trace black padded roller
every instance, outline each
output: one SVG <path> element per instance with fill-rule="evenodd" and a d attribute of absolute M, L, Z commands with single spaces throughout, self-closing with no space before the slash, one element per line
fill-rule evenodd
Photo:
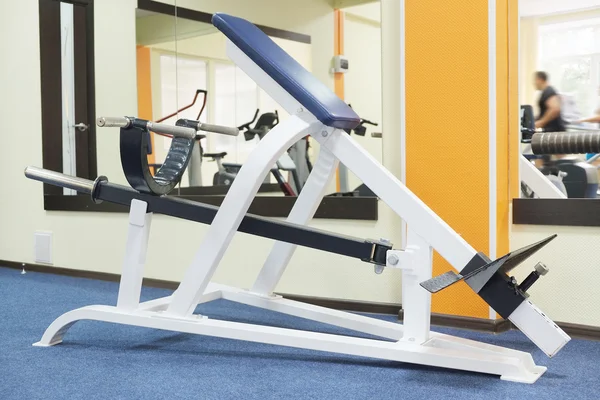
<path fill-rule="evenodd" d="M 531 141 L 532 152 L 537 155 L 568 154 L 600 153 L 600 131 L 579 131 L 575 132 L 561 132 L 539 133 L 534 134 Z"/>
<path fill-rule="evenodd" d="M 120 149 L 121 163 L 125 176 L 131 187 L 139 192 L 157 195 L 164 195 L 170 192 L 179 182 L 190 160 L 195 140 L 183 137 L 173 137 L 167 156 L 158 171 L 152 176 L 148 163 L 147 152 L 149 136 L 147 128 L 147 121 L 130 117 L 132 122 L 129 126 L 120 129 Z M 189 127 L 187 120 L 178 120 L 175 125 Z"/>

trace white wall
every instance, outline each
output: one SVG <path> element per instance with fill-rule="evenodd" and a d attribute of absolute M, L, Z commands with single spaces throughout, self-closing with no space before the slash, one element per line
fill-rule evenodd
<path fill-rule="evenodd" d="M 363 137 L 352 134 L 353 138 L 359 142 L 366 150 L 378 160 L 382 162 L 382 139 L 370 137 L 372 132 L 383 132 L 382 116 L 381 35 L 380 11 L 381 7 L 379 2 L 344 8 L 344 52 L 349 61 L 349 70 L 344 76 L 345 92 L 345 99 L 362 118 L 378 123 L 377 128 L 367 124 L 367 134 Z M 362 183 L 353 173 L 349 172 L 348 180 L 350 190 L 354 189 Z"/>
<path fill-rule="evenodd" d="M 538 261 L 544 262 L 550 270 L 548 274 L 540 279 L 529 291 L 533 302 L 552 318 L 556 321 L 596 326 L 600 326 L 600 314 L 597 309 L 600 304 L 600 254 L 597 250 L 600 244 L 600 227 L 541 226 L 513 225 L 511 236 L 511 247 L 515 249 L 536 242 L 556 233 L 558 237 L 516 269 L 515 275 L 520 282 L 530 272 Z"/>
<path fill-rule="evenodd" d="M 137 115 L 136 53 L 135 24 L 135 9 L 137 5 L 137 0 L 103 0 L 95 3 L 95 42 L 96 116 Z M 121 168 L 119 150 L 119 130 L 115 128 L 97 128 L 97 156 L 99 173 L 107 176 L 115 183 L 127 183 Z M 38 32 L 38 24 L 33 22 L 29 24 L 33 32 Z M 37 22 L 37 5 L 32 10 L 28 10 L 28 16 L 35 12 Z M 36 56 L 38 45 L 30 50 Z M 40 62 L 36 58 L 36 66 Z"/>
<path fill-rule="evenodd" d="M 62 267 L 116 273 L 120 272 L 127 225 L 126 214 L 47 212 L 43 211 L 42 184 L 24 179 L 23 170 L 28 165 L 42 166 L 38 9 L 37 0 L 3 2 L 0 21 L 4 34 L 0 36 L 0 46 L 3 50 L 3 61 L 0 65 L 1 118 L 5 125 L 0 134 L 7 145 L 0 147 L 0 168 L 3 172 L 0 214 L 0 259 L 33 263 L 33 234 L 35 230 L 53 231 L 54 264 Z M 119 115 L 136 114 L 136 85 L 135 68 L 122 69 L 122 65 L 135 65 L 135 0 L 104 0 L 96 2 L 96 77 L 97 115 Z M 321 252 L 300 248 L 277 290 L 284 292 L 381 302 L 400 302 L 399 271 L 387 271 L 382 275 L 373 275 L 372 265 Z M 251 19 L 258 23 L 310 34 L 313 38 L 312 52 L 313 70 L 316 76 L 332 88 L 333 82 L 328 70 L 333 50 L 333 17 L 331 8 L 324 1 L 308 0 L 294 8 L 282 9 L 278 0 L 240 2 L 231 0 L 204 1 L 204 11 L 228 11 Z M 206 231 L 206 226 L 162 216 L 155 216 L 145 277 L 174 280 L 180 279 Z M 237 234 L 215 277 L 216 281 L 248 287 L 270 248 L 270 241 Z M 365 238 L 389 237 L 393 229 L 387 217 L 375 222 L 316 220 L 313 226 Z M 98 149 L 100 162 L 97 170 L 114 182 L 124 181 L 119 162 L 117 132 L 113 129 L 98 130 Z M 193 7 L 197 2 L 179 0 L 178 5 Z"/>

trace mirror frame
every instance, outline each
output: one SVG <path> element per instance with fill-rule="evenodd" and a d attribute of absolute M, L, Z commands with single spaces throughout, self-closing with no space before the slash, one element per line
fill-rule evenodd
<path fill-rule="evenodd" d="M 512 192 L 512 223 L 516 225 L 543 225 L 566 226 L 600 226 L 600 199 L 580 198 L 552 199 L 532 198 L 520 198 L 520 183 L 517 178 L 518 183 L 510 181 L 511 188 L 515 191 Z M 516 65 L 516 75 L 509 75 L 509 86 L 517 86 L 517 96 L 509 95 L 509 112 L 514 112 L 510 119 L 515 135 L 512 135 L 509 150 L 517 152 L 517 157 L 521 157 L 520 148 L 521 144 L 520 121 L 520 107 L 526 104 L 520 104 L 520 92 L 521 88 L 518 77 L 521 71 L 521 63 L 520 54 L 517 50 L 515 59 L 508 59 L 511 67 Z M 521 14 L 517 4 L 515 9 L 509 9 L 509 15 L 518 17 L 517 26 L 509 26 L 509 43 L 521 43 L 521 32 L 518 27 L 521 22 Z M 518 177 L 518 173 L 511 173 L 511 179 Z M 509 3 L 510 8 L 514 3 Z M 514 53 L 509 53 L 510 58 Z"/>

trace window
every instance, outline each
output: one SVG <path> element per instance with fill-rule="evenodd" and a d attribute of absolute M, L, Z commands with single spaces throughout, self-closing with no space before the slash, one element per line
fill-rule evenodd
<path fill-rule="evenodd" d="M 215 108 L 214 123 L 229 126 L 239 126 L 250 121 L 258 108 L 258 88 L 255 82 L 238 67 L 233 64 L 215 62 Z M 230 162 L 243 164 L 252 150 L 256 147 L 257 139 L 246 141 L 243 134 L 235 138 L 216 134 L 211 138 L 214 138 L 214 148 L 210 149 L 218 152 L 227 151 L 227 161 Z"/>
<path fill-rule="evenodd" d="M 207 62 L 198 59 L 185 57 L 180 55 L 170 54 L 161 54 L 160 59 L 160 91 L 161 89 L 160 105 L 161 113 L 166 116 L 192 103 L 197 90 L 207 88 Z M 203 99 L 200 97 L 193 106 L 162 122 L 169 124 L 175 124 L 176 120 L 182 118 L 196 120 L 201 107 Z M 163 143 L 164 157 L 170 145 L 170 138 L 162 136 Z M 207 122 L 208 108 L 208 103 L 200 118 L 200 122 Z M 204 141 L 201 145 L 205 146 Z"/>
<path fill-rule="evenodd" d="M 562 95 L 571 97 L 574 101 L 579 112 L 584 115 L 593 115 L 598 107 L 598 89 L 600 85 L 600 18 L 596 18 L 571 22 L 542 25 L 539 29 L 539 69 L 549 72 L 551 83 Z"/>

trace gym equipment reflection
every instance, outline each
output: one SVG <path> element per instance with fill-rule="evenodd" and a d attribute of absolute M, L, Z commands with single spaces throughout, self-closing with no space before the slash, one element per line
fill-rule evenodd
<path fill-rule="evenodd" d="M 208 194 L 225 194 L 250 151 L 254 148 L 260 139 L 282 119 L 287 118 L 287 113 L 225 56 L 225 43 L 212 25 L 206 23 L 145 10 L 137 9 L 136 21 L 138 56 L 137 64 L 138 75 L 149 70 L 150 79 L 137 84 L 152 87 L 138 92 L 138 103 L 151 108 L 141 113 L 149 119 L 154 115 L 167 115 L 155 121 L 174 123 L 177 118 L 194 120 L 232 126 L 237 125 L 245 134 L 237 139 L 207 134 L 199 136 L 190 156 L 189 164 L 175 194 L 199 195 Z M 288 154 L 284 154 L 276 163 L 260 189 L 260 193 L 269 193 L 275 196 L 296 196 L 302 188 L 310 172 L 309 137 L 292 145 Z M 156 174 L 171 145 L 169 136 L 152 134 L 149 146 L 149 162 Z M 277 38 L 278 42 L 290 48 L 302 63 L 310 64 L 310 45 Z M 139 97 L 140 93 L 151 93 L 152 101 L 148 102 Z M 249 123 L 250 110 L 268 110 L 262 114 L 258 111 Z M 188 95 L 195 98 L 187 106 Z"/>
<path fill-rule="evenodd" d="M 521 182 L 522 197 L 531 198 L 539 197 L 586 198 L 598 198 L 599 180 L 598 167 L 592 163 L 600 157 L 600 132 L 596 129 L 591 130 L 575 125 L 570 125 L 567 132 L 542 132 L 535 129 L 533 107 L 529 105 L 522 105 L 521 110 L 521 123 L 522 143 L 526 145 L 522 157 L 528 161 L 521 164 L 525 177 L 530 176 L 526 174 L 533 168 L 531 162 L 538 160 L 538 168 L 547 180 L 546 188 L 540 186 L 543 181 L 537 180 L 539 192 L 530 187 L 535 185 L 536 181 L 531 186 L 526 179 Z M 590 153 L 596 154 L 584 161 L 575 155 Z M 553 191 L 559 191 L 558 197 L 554 195 Z M 558 158 L 553 158 L 554 155 L 563 155 Z"/>

